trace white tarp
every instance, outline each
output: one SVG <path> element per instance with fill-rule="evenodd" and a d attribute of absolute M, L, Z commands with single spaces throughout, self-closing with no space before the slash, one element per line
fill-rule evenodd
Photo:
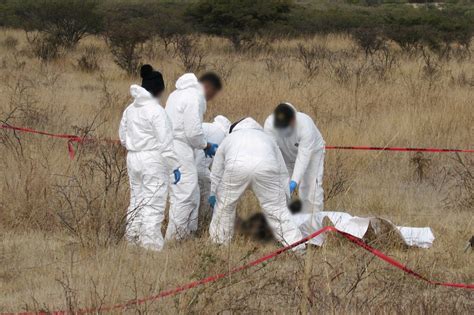
<path fill-rule="evenodd" d="M 353 216 L 345 212 L 339 212 L 325 211 L 323 212 L 318 212 L 311 221 L 311 214 L 297 214 L 293 215 L 295 221 L 300 228 L 305 237 L 325 226 L 325 218 L 329 220 L 331 224 L 339 230 L 352 235 L 358 238 L 362 239 L 367 235 L 370 228 L 376 236 L 390 233 L 392 235 L 398 238 L 407 245 L 423 248 L 430 248 L 435 238 L 429 227 L 421 227 L 423 228 L 397 226 L 388 220 L 377 217 L 361 217 Z M 323 234 L 309 241 L 310 244 L 320 246 L 324 243 L 325 237 Z"/>

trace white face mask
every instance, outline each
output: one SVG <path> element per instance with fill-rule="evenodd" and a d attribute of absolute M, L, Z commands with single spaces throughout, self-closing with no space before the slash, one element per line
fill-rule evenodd
<path fill-rule="evenodd" d="M 280 128 L 276 129 L 279 136 L 282 137 L 286 138 L 291 136 L 294 132 L 294 128 L 291 126 L 289 126 L 285 128 Z"/>

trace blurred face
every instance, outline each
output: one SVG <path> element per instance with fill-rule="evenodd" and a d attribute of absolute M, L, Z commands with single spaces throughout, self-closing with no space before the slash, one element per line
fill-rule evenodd
<path fill-rule="evenodd" d="M 286 138 L 292 136 L 295 130 L 296 124 L 296 119 L 292 119 L 287 127 L 279 127 L 281 128 L 276 127 L 277 134 L 281 137 Z"/>
<path fill-rule="evenodd" d="M 211 101 L 219 92 L 220 91 L 213 86 L 213 85 L 208 82 L 202 82 L 203 90 L 204 88 L 204 93 L 206 100 L 207 101 Z"/>

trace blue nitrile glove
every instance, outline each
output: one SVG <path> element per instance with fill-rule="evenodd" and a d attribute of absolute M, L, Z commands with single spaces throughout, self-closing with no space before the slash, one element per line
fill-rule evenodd
<path fill-rule="evenodd" d="M 218 144 L 208 143 L 208 147 L 205 149 L 204 149 L 206 158 L 207 157 L 214 157 L 218 148 Z"/>
<path fill-rule="evenodd" d="M 290 190 L 290 194 L 294 194 L 293 193 L 297 187 L 297 183 L 295 181 L 291 180 L 289 186 Z"/>
<path fill-rule="evenodd" d="M 212 195 L 208 198 L 208 201 L 212 209 L 214 209 L 215 205 L 217 201 L 216 196 Z"/>
<path fill-rule="evenodd" d="M 175 179 L 174 184 L 176 184 L 180 181 L 181 177 L 181 173 L 178 167 L 177 170 L 176 168 L 173 172 L 174 176 Z"/>

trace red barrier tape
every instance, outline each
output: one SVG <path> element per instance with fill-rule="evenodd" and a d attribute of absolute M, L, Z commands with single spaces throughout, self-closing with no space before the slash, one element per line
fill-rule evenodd
<path fill-rule="evenodd" d="M 429 152 L 438 153 L 451 152 L 474 153 L 474 149 L 450 149 L 428 148 L 415 148 L 393 147 L 380 147 L 358 146 L 326 146 L 325 149 L 344 150 L 354 150 L 377 151 L 388 151 L 423 152 Z"/>
<path fill-rule="evenodd" d="M 0 129 L 6 129 L 23 132 L 43 135 L 51 137 L 58 138 L 68 139 L 68 152 L 71 159 L 73 159 L 75 155 L 75 151 L 72 143 L 95 142 L 99 142 L 120 143 L 120 140 L 104 139 L 99 139 L 80 137 L 75 135 L 61 134 L 55 134 L 36 130 L 28 128 L 17 127 L 8 125 L 2 125 Z M 326 146 L 325 148 L 328 150 L 353 150 L 376 151 L 394 151 L 417 152 L 448 153 L 446 152 L 470 153 L 474 153 L 474 149 L 450 149 L 428 148 L 415 148 L 393 147 L 382 147 L 360 146 Z"/>
<path fill-rule="evenodd" d="M 429 279 L 410 269 L 405 265 L 390 257 L 376 249 L 368 245 L 361 240 L 351 235 L 336 229 L 335 227 L 327 226 L 302 239 L 292 244 L 277 250 L 247 264 L 234 268 L 227 272 L 214 275 L 200 280 L 194 281 L 179 287 L 172 289 L 163 291 L 156 295 L 142 298 L 115 305 L 97 308 L 81 309 L 74 312 L 73 314 L 83 314 L 104 312 L 108 312 L 116 310 L 125 309 L 130 306 L 137 305 L 161 299 L 169 296 L 173 296 L 198 286 L 219 280 L 267 261 L 278 256 L 283 253 L 324 233 L 329 231 L 338 233 L 356 245 L 368 251 L 382 260 L 412 276 L 433 285 L 466 289 L 474 289 L 474 284 L 454 283 L 437 281 Z M 56 315 L 71 314 L 71 312 L 65 311 L 54 311 L 52 312 L 34 312 L 12 313 L 2 313 L 1 315 Z"/>

